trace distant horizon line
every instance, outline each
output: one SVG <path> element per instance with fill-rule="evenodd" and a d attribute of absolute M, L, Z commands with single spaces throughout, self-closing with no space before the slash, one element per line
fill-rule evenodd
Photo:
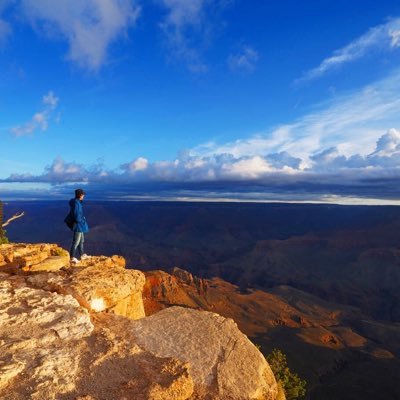
<path fill-rule="evenodd" d="M 140 198 L 137 197 L 133 198 L 100 198 L 86 199 L 85 202 L 115 202 L 138 203 L 218 203 L 223 204 L 236 203 L 259 204 L 268 204 L 307 205 L 320 205 L 357 206 L 400 206 L 400 200 L 395 200 L 363 198 L 348 198 L 316 200 L 279 200 L 257 199 L 213 198 L 215 199 L 198 198 Z M 69 197 L 65 197 L 65 199 L 57 198 L 30 198 L 14 198 L 0 199 L 3 204 L 18 202 L 59 202 L 68 201 Z"/>

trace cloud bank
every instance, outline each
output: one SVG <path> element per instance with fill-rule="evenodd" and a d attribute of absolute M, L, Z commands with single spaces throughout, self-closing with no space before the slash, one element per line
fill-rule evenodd
<path fill-rule="evenodd" d="M 231 154 L 219 154 L 211 156 L 192 156 L 185 154 L 180 158 L 170 161 L 160 161 L 150 162 L 142 156 L 122 165 L 117 170 L 108 170 L 101 164 L 89 166 L 73 162 L 68 162 L 59 157 L 39 175 L 23 174 L 14 174 L 0 182 L 5 183 L 45 183 L 62 188 L 69 188 L 73 185 L 84 184 L 105 198 L 129 198 L 133 196 L 167 196 L 176 198 L 183 195 L 189 198 L 202 196 L 209 199 L 226 197 L 240 199 L 267 200 L 298 199 L 311 201 L 336 196 L 346 196 L 362 198 L 400 199 L 400 130 L 392 128 L 378 139 L 372 152 L 365 155 L 355 154 L 346 157 L 335 146 L 310 156 L 311 166 L 303 167 L 303 161 L 286 152 L 247 156 L 235 156 Z"/>
<path fill-rule="evenodd" d="M 219 144 L 214 142 L 205 143 L 191 149 L 191 154 L 203 156 L 228 153 L 237 157 L 285 152 L 296 158 L 301 159 L 301 168 L 305 169 L 312 166 L 312 155 L 335 146 L 345 157 L 357 154 L 364 156 L 373 151 L 377 139 L 392 127 L 400 127 L 400 69 L 384 79 L 347 95 L 335 97 L 292 123 L 279 126 L 269 131 L 231 142 Z"/>
<path fill-rule="evenodd" d="M 90 166 L 58 158 L 39 175 L 16 173 L 1 181 L 5 183 L 40 183 L 65 187 L 80 182 L 97 188 L 104 196 L 116 192 L 121 198 L 134 195 L 169 196 L 173 193 L 191 197 L 200 194 L 207 198 L 226 196 L 240 198 L 297 198 L 313 200 L 328 196 L 353 196 L 386 199 L 400 199 L 400 80 L 400 69 L 387 78 L 345 96 L 335 97 L 292 123 L 276 127 L 272 130 L 232 142 L 219 144 L 212 141 L 179 153 L 175 159 L 150 161 L 144 156 L 137 157 L 122 164 L 117 169 L 109 170 L 101 163 Z M 52 111 L 57 105 L 58 99 L 51 92 L 43 98 L 43 105 Z M 21 134 L 32 129 L 30 124 L 19 128 Z M 36 122 L 35 128 L 42 128 L 41 122 Z"/>

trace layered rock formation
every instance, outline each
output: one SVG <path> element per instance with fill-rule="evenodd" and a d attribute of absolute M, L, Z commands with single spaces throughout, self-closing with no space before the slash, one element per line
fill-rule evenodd
<path fill-rule="evenodd" d="M 65 257 L 57 246 L 45 244 L 29 245 L 0 245 L 0 343 L 2 350 L 0 354 L 0 398 L 7 400 L 44 399 L 71 400 L 210 399 L 276 399 L 277 387 L 272 371 L 260 352 L 237 327 L 234 321 L 210 312 L 203 312 L 180 307 L 173 307 L 145 318 L 142 295 L 145 278 L 141 271 L 127 270 L 121 257 L 92 257 L 74 268 L 60 261 L 57 268 L 52 264 L 51 271 L 43 271 L 43 263 L 52 257 Z M 180 271 L 176 271 L 182 279 L 204 291 L 204 285 Z"/>
<path fill-rule="evenodd" d="M 3 244 L 0 248 L 0 268 L 4 271 L 10 272 L 27 271 L 56 271 L 69 265 L 69 256 L 68 252 L 60 248 L 54 244 L 22 244 Z"/>
<path fill-rule="evenodd" d="M 146 310 L 146 314 L 152 314 L 172 304 L 204 310 L 209 310 L 209 304 L 206 299 L 206 295 L 208 290 L 208 281 L 195 277 L 190 273 L 179 268 L 175 267 L 170 274 L 162 270 L 158 270 L 145 272 L 146 280 L 144 287 L 143 294 L 144 305 Z"/>

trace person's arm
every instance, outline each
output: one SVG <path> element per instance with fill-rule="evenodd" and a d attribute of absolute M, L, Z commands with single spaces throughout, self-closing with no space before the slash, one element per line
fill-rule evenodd
<path fill-rule="evenodd" d="M 76 201 L 75 200 L 74 209 L 74 218 L 76 223 L 80 223 L 83 221 L 83 217 L 82 206 Z"/>

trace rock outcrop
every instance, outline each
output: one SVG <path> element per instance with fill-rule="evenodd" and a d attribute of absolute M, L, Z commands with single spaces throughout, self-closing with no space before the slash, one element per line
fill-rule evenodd
<path fill-rule="evenodd" d="M 0 245 L 0 266 L 1 270 L 9 272 L 17 273 L 20 271 L 56 271 L 69 265 L 69 253 L 55 244 L 42 243 L 34 244 L 16 243 L 18 244 L 4 244 Z"/>
<path fill-rule="evenodd" d="M 89 313 L 70 295 L 60 295 L 56 293 L 28 287 L 22 277 L 10 277 L 5 274 L 0 273 L 0 341 L 2 350 L 0 357 L 0 397 L 4 399 L 35 399 L 52 398 L 50 393 L 55 385 L 61 393 L 72 390 L 74 386 L 73 376 L 79 367 L 79 354 L 75 345 L 76 342 L 92 333 L 94 327 L 90 320 Z M 15 378 L 16 384 L 9 389 L 7 387 Z M 24 388 L 28 384 L 32 389 L 28 394 Z"/>
<path fill-rule="evenodd" d="M 142 272 L 125 269 L 125 260 L 120 257 L 93 257 L 73 267 L 65 265 L 55 270 L 51 265 L 51 257 L 63 257 L 58 246 L 45 244 L 31 245 L 0 245 L 0 347 L 0 398 L 7 400 L 79 400 L 129 400 L 238 399 L 273 400 L 277 398 L 277 385 L 269 366 L 260 352 L 237 327 L 233 320 L 222 317 L 214 313 L 173 306 L 147 318 L 144 314 L 142 294 L 145 278 Z M 201 284 L 178 270 L 180 279 L 203 290 Z M 35 268 L 39 264 L 43 266 L 48 261 L 49 271 Z"/>
<path fill-rule="evenodd" d="M 36 287 L 43 287 L 64 294 L 71 294 L 84 307 L 92 312 L 108 311 L 112 311 L 116 314 L 133 319 L 145 317 L 142 294 L 145 278 L 142 272 L 135 270 L 129 270 L 124 268 L 125 262 L 121 257 L 114 256 L 110 258 L 104 257 L 93 257 L 80 263 L 77 267 L 67 269 L 58 273 L 53 273 L 33 275 L 28 278 L 29 283 Z"/>
<path fill-rule="evenodd" d="M 190 273 L 175 266 L 171 274 L 161 270 L 149 271 L 145 271 L 146 281 L 143 291 L 143 298 L 146 314 L 149 315 L 159 311 L 167 306 L 174 304 L 204 310 L 208 310 L 210 306 L 207 301 L 208 281 L 194 276 Z"/>
<path fill-rule="evenodd" d="M 196 276 L 187 271 L 177 267 L 174 267 L 172 271 L 172 275 L 176 277 L 181 283 L 191 286 L 194 286 L 197 290 L 199 294 L 204 294 L 207 292 L 208 286 L 208 281 L 204 279 L 202 279 Z"/>
<path fill-rule="evenodd" d="M 132 324 L 135 337 L 138 344 L 143 348 L 161 357 L 171 357 L 188 362 L 191 366 L 191 371 L 197 394 L 202 393 L 206 399 L 275 399 L 277 392 L 276 382 L 268 363 L 259 351 L 244 334 L 239 331 L 235 322 L 214 313 L 179 307 L 171 307 L 157 313 L 152 316 L 136 321 Z"/>

